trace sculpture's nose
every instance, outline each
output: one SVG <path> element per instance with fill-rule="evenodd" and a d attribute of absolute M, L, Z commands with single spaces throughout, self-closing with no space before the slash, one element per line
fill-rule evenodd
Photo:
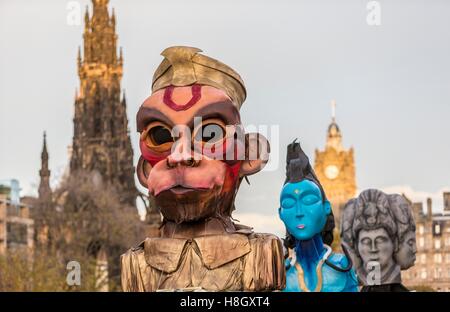
<path fill-rule="evenodd" d="M 375 240 L 372 240 L 370 247 L 371 246 L 370 252 L 374 252 L 374 253 L 378 252 L 377 244 L 376 244 Z"/>
<path fill-rule="evenodd" d="M 304 210 L 302 204 L 299 202 L 297 202 L 296 205 L 296 217 L 301 218 L 304 216 Z"/>

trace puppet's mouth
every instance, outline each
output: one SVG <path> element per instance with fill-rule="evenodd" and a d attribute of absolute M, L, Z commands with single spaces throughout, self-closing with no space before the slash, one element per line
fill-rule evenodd
<path fill-rule="evenodd" d="M 304 229 L 305 227 L 305 225 L 303 224 L 301 224 L 296 227 L 299 229 Z"/>
<path fill-rule="evenodd" d="M 187 187 L 179 185 L 178 185 L 168 189 L 173 193 L 179 195 L 181 195 L 192 192 L 199 191 L 205 191 L 209 189 L 207 188 L 197 188 Z"/>

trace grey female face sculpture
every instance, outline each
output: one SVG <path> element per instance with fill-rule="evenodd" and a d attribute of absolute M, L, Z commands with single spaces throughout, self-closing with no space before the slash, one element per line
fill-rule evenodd
<path fill-rule="evenodd" d="M 350 200 L 344 208 L 342 219 L 341 230 L 342 243 L 349 251 L 355 266 L 358 277 L 362 285 L 366 286 L 401 283 L 400 267 L 395 256 L 399 249 L 398 228 L 388 195 L 378 190 L 370 189 L 361 193 L 358 198 Z"/>
<path fill-rule="evenodd" d="M 378 263 L 382 272 L 388 270 L 390 267 L 395 265 L 393 257 L 395 246 L 388 232 L 383 228 L 380 228 L 372 230 L 360 230 L 357 243 L 357 251 L 360 256 L 365 268 Z M 371 265 L 370 262 L 375 262 Z"/>
<path fill-rule="evenodd" d="M 341 236 L 343 245 L 347 248 L 351 256 L 361 283 L 365 286 L 392 284 L 401 282 L 400 270 L 405 270 L 413 266 L 416 258 L 415 224 L 411 205 L 403 196 L 396 194 L 388 195 L 378 190 L 370 189 L 361 193 L 358 198 L 350 200 L 344 208 L 341 227 Z"/>

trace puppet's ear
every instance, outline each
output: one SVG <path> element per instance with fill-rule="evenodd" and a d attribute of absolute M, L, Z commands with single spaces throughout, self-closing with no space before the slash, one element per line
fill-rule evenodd
<path fill-rule="evenodd" d="M 256 173 L 263 169 L 269 159 L 270 150 L 270 146 L 268 140 L 262 135 L 258 133 L 250 133 L 246 135 L 245 158 L 242 162 L 240 170 L 240 176 L 246 176 L 251 175 Z"/>
<path fill-rule="evenodd" d="M 136 169 L 137 176 L 140 183 L 140 184 L 146 188 L 148 188 L 147 182 L 149 174 L 152 168 L 152 166 L 141 156 L 139 159 Z"/>

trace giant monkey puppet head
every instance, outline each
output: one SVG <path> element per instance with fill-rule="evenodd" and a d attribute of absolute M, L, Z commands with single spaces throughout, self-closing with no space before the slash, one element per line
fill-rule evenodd
<path fill-rule="evenodd" d="M 164 59 L 154 74 L 152 86 L 152 93 L 141 106 L 137 115 L 137 125 L 140 136 L 140 145 L 141 155 L 137 168 L 137 175 L 141 184 L 148 189 L 151 201 L 163 215 L 165 223 L 179 224 L 188 223 L 196 224 L 212 218 L 227 231 L 234 231 L 234 225 L 230 220 L 235 196 L 242 179 L 261 170 L 268 160 L 269 144 L 265 137 L 257 133 L 245 134 L 241 123 L 239 110 L 246 97 L 245 86 L 240 76 L 231 68 L 216 60 L 201 54 L 199 49 L 190 47 L 170 47 L 162 52 Z"/>
<path fill-rule="evenodd" d="M 223 63 L 201 54 L 199 49 L 188 47 L 171 47 L 162 52 L 164 59 L 154 74 L 151 94 L 140 107 L 137 117 L 141 156 L 137 166 L 137 175 L 141 184 L 148 189 L 151 204 L 161 212 L 163 220 L 159 237 L 148 237 L 137 246 L 132 248 L 121 257 L 121 272 L 122 290 L 127 291 L 192 291 L 197 290 L 220 291 L 239 291 L 246 290 L 261 291 L 285 289 L 285 275 L 281 241 L 274 234 L 254 233 L 251 228 L 234 223 L 231 218 L 236 194 L 242 179 L 261 170 L 269 159 L 269 145 L 267 139 L 256 133 L 245 134 L 241 123 L 239 110 L 246 97 L 246 91 L 241 78 L 235 71 Z"/>

